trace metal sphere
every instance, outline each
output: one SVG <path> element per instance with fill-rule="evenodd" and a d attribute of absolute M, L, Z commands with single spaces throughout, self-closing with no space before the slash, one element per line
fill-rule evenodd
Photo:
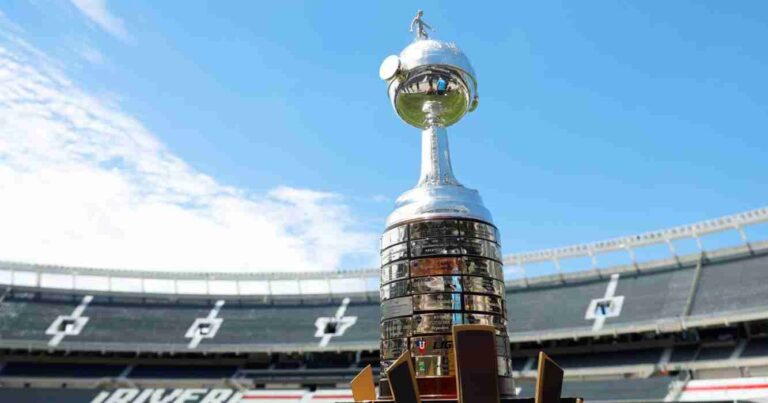
<path fill-rule="evenodd" d="M 396 62 L 391 55 L 386 59 L 380 71 L 382 78 L 389 81 L 389 97 L 396 112 L 405 122 L 422 129 L 434 125 L 449 126 L 457 122 L 468 112 L 473 110 L 477 105 L 477 84 L 473 69 L 466 55 L 453 44 L 429 39 L 421 39 L 414 42 L 403 50 Z M 397 66 L 395 72 L 392 66 Z"/>

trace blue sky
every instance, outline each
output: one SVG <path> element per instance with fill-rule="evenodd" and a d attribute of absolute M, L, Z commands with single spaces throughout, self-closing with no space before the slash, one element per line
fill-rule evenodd
<path fill-rule="evenodd" d="M 99 104 L 98 122 L 121 121 L 119 133 L 104 134 L 70 117 L 59 135 L 40 135 L 53 118 L 71 111 L 38 101 L 34 126 L 19 113 L 19 98 L 6 99 L 0 115 L 0 159 L 7 173 L 0 172 L 0 192 L 18 195 L 1 207 L 17 212 L 32 198 L 37 209 L 51 212 L 40 224 L 56 228 L 45 235 L 17 235 L 38 213 L 8 215 L 18 227 L 6 226 L 4 239 L 16 247 L 0 259 L 133 268 L 252 270 L 310 270 L 376 266 L 376 239 L 397 195 L 414 185 L 419 168 L 419 133 L 397 119 L 387 102 L 384 85 L 377 77 L 379 61 L 409 44 L 408 24 L 417 8 L 422 8 L 438 39 L 453 40 L 468 54 L 479 76 L 480 108 L 449 129 L 454 168 L 459 181 L 480 191 L 502 233 L 503 249 L 508 253 L 597 240 L 696 221 L 765 205 L 768 110 L 768 55 L 764 43 L 768 33 L 768 5 L 761 2 L 682 1 L 606 2 L 453 2 L 183 2 L 81 0 L 41 2 L 9 0 L 0 5 L 0 43 L 8 59 L 35 71 L 26 77 L 11 69 L 0 87 L 20 84 L 28 91 L 39 77 L 58 76 L 57 93 L 79 105 Z M 81 150 L 83 143 L 93 147 L 87 154 L 77 151 L 54 158 L 50 150 Z M 104 186 L 92 186 L 92 175 L 105 179 Z"/>

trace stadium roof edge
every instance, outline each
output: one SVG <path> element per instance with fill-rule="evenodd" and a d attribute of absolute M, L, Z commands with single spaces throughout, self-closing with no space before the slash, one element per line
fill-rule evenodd
<path fill-rule="evenodd" d="M 697 239 L 703 235 L 730 230 L 738 230 L 744 238 L 742 229 L 746 226 L 768 221 L 768 207 L 761 208 L 680 226 L 628 236 L 594 242 L 508 255 L 504 257 L 504 263 L 515 265 L 562 259 L 582 257 L 591 257 L 596 254 L 629 249 L 660 243 L 668 243 L 674 240 L 686 238 L 692 238 Z"/>

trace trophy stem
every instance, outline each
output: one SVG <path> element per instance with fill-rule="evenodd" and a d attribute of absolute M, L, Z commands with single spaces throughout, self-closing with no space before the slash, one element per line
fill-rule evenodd
<path fill-rule="evenodd" d="M 451 163 L 448 139 L 446 129 L 436 125 L 432 125 L 422 131 L 422 146 L 421 169 L 420 177 L 417 186 L 422 187 L 445 185 L 462 186 L 454 176 Z"/>

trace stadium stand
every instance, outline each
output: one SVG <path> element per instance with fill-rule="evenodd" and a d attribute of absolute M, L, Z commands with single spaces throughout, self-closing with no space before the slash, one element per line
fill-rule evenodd
<path fill-rule="evenodd" d="M 5 377 L 49 377 L 72 378 L 90 378 L 117 377 L 125 370 L 126 366 L 122 365 L 107 365 L 72 363 L 64 363 L 40 365 L 36 363 L 24 362 L 10 362 L 5 364 L 0 373 Z"/>
<path fill-rule="evenodd" d="M 747 256 L 715 264 L 706 265 L 699 281 L 699 287 L 707 292 L 698 292 L 691 311 L 691 315 L 707 315 L 717 312 L 740 311 L 750 309 L 756 310 L 763 309 L 768 305 L 768 277 L 768 272 L 765 268 L 768 260 L 765 256 Z"/>
<path fill-rule="evenodd" d="M 750 357 L 755 357 L 768 356 L 768 338 L 758 338 L 756 339 L 750 339 L 741 354 L 741 357 L 749 358 Z"/>
<path fill-rule="evenodd" d="M 598 381 L 563 382 L 563 396 L 582 396 L 589 402 L 612 401 L 644 401 L 648 402 L 663 401 L 669 391 L 669 386 L 672 381 L 668 376 L 643 379 L 625 379 L 620 382 L 614 381 Z M 534 397 L 535 382 L 528 380 L 517 383 L 521 389 L 520 397 Z"/>
<path fill-rule="evenodd" d="M 84 394 L 119 388 L 220 388 L 244 391 L 280 387 L 326 394 L 325 389 L 340 390 L 363 366 L 371 364 L 379 374 L 379 304 L 375 271 L 287 275 L 182 274 L 77 269 L 0 262 L 0 355 L 0 386 L 10 393 L 13 388 L 53 388 L 82 389 Z M 768 241 L 745 240 L 743 244 L 600 268 L 594 264 L 584 270 L 537 277 L 511 278 L 505 283 L 513 370 L 522 396 L 530 395 L 535 372 L 535 355 L 542 349 L 566 369 L 565 394 L 583 396 L 592 401 L 661 401 L 700 395 L 701 387 L 739 388 L 739 384 L 720 386 L 695 386 L 697 381 L 766 376 L 768 370 Z M 592 244 L 506 256 L 507 266 L 574 257 L 656 243 L 665 244 L 687 237 L 741 228 L 768 220 L 768 210 L 764 209 L 677 228 Z M 743 386 L 754 393 L 758 386 Z"/>
<path fill-rule="evenodd" d="M 152 365 L 137 365 L 132 368 L 128 374 L 129 378 L 145 379 L 146 378 L 158 378 L 162 379 L 169 378 L 211 379 L 228 378 L 234 375 L 237 370 L 237 366 L 221 366 L 223 365 L 213 366 L 209 365 L 203 366 L 188 366 Z"/>

